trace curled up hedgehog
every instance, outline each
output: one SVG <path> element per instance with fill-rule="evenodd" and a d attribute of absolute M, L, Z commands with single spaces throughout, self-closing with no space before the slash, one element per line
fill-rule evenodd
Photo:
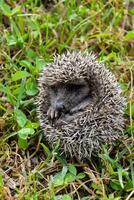
<path fill-rule="evenodd" d="M 39 80 L 39 93 L 37 99 L 37 107 L 38 116 L 41 126 L 44 131 L 45 137 L 49 144 L 53 147 L 59 142 L 61 151 L 67 157 L 75 158 L 80 161 L 91 158 L 91 154 L 97 156 L 101 149 L 102 144 L 110 144 L 121 136 L 124 125 L 124 116 L 125 99 L 121 95 L 121 90 L 113 74 L 101 63 L 97 61 L 95 56 L 91 53 L 74 52 L 72 53 L 69 52 L 55 57 L 53 62 L 46 67 L 44 69 L 40 75 Z"/>

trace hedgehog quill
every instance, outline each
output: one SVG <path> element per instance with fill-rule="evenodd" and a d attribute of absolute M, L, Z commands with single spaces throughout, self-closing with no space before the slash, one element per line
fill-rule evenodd
<path fill-rule="evenodd" d="M 103 63 L 97 61 L 95 55 L 91 53 L 73 52 L 68 52 L 61 55 L 55 56 L 54 61 L 44 68 L 39 78 L 39 93 L 37 99 L 37 109 L 38 117 L 46 139 L 53 148 L 59 140 L 61 151 L 67 157 L 75 158 L 80 161 L 86 159 L 90 160 L 92 155 L 98 155 L 101 149 L 102 144 L 109 144 L 114 142 L 114 141 L 122 136 L 124 124 L 124 109 L 126 104 L 125 99 L 121 94 L 122 92 L 113 74 L 105 67 Z"/>

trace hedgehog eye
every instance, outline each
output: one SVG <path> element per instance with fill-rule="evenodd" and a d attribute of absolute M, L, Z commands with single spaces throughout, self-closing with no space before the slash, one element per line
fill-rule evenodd
<path fill-rule="evenodd" d="M 56 86 L 51 86 L 51 90 L 56 93 L 57 91 L 57 90 Z"/>
<path fill-rule="evenodd" d="M 69 91 L 75 91 L 80 90 L 83 86 L 84 88 L 84 85 L 80 85 L 79 83 L 79 85 L 73 84 L 69 84 L 67 88 Z"/>

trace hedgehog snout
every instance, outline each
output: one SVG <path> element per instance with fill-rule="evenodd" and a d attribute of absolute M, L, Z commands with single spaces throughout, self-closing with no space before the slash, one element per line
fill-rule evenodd
<path fill-rule="evenodd" d="M 58 112 L 62 112 L 65 108 L 64 101 L 60 100 L 57 100 L 55 104 L 55 108 Z"/>

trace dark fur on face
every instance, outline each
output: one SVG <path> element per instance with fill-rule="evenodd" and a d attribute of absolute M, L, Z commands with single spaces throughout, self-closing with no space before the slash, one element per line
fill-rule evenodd
<path fill-rule="evenodd" d="M 73 108 L 75 108 L 89 97 L 90 91 L 89 85 L 86 80 L 83 79 L 75 82 L 63 84 L 64 83 L 55 86 L 55 85 L 50 87 L 49 90 L 50 101 L 51 105 L 47 112 L 48 116 L 50 119 L 59 118 L 60 115 L 63 114 L 70 113 L 74 110 L 73 109 L 76 111 L 77 110 Z"/>

